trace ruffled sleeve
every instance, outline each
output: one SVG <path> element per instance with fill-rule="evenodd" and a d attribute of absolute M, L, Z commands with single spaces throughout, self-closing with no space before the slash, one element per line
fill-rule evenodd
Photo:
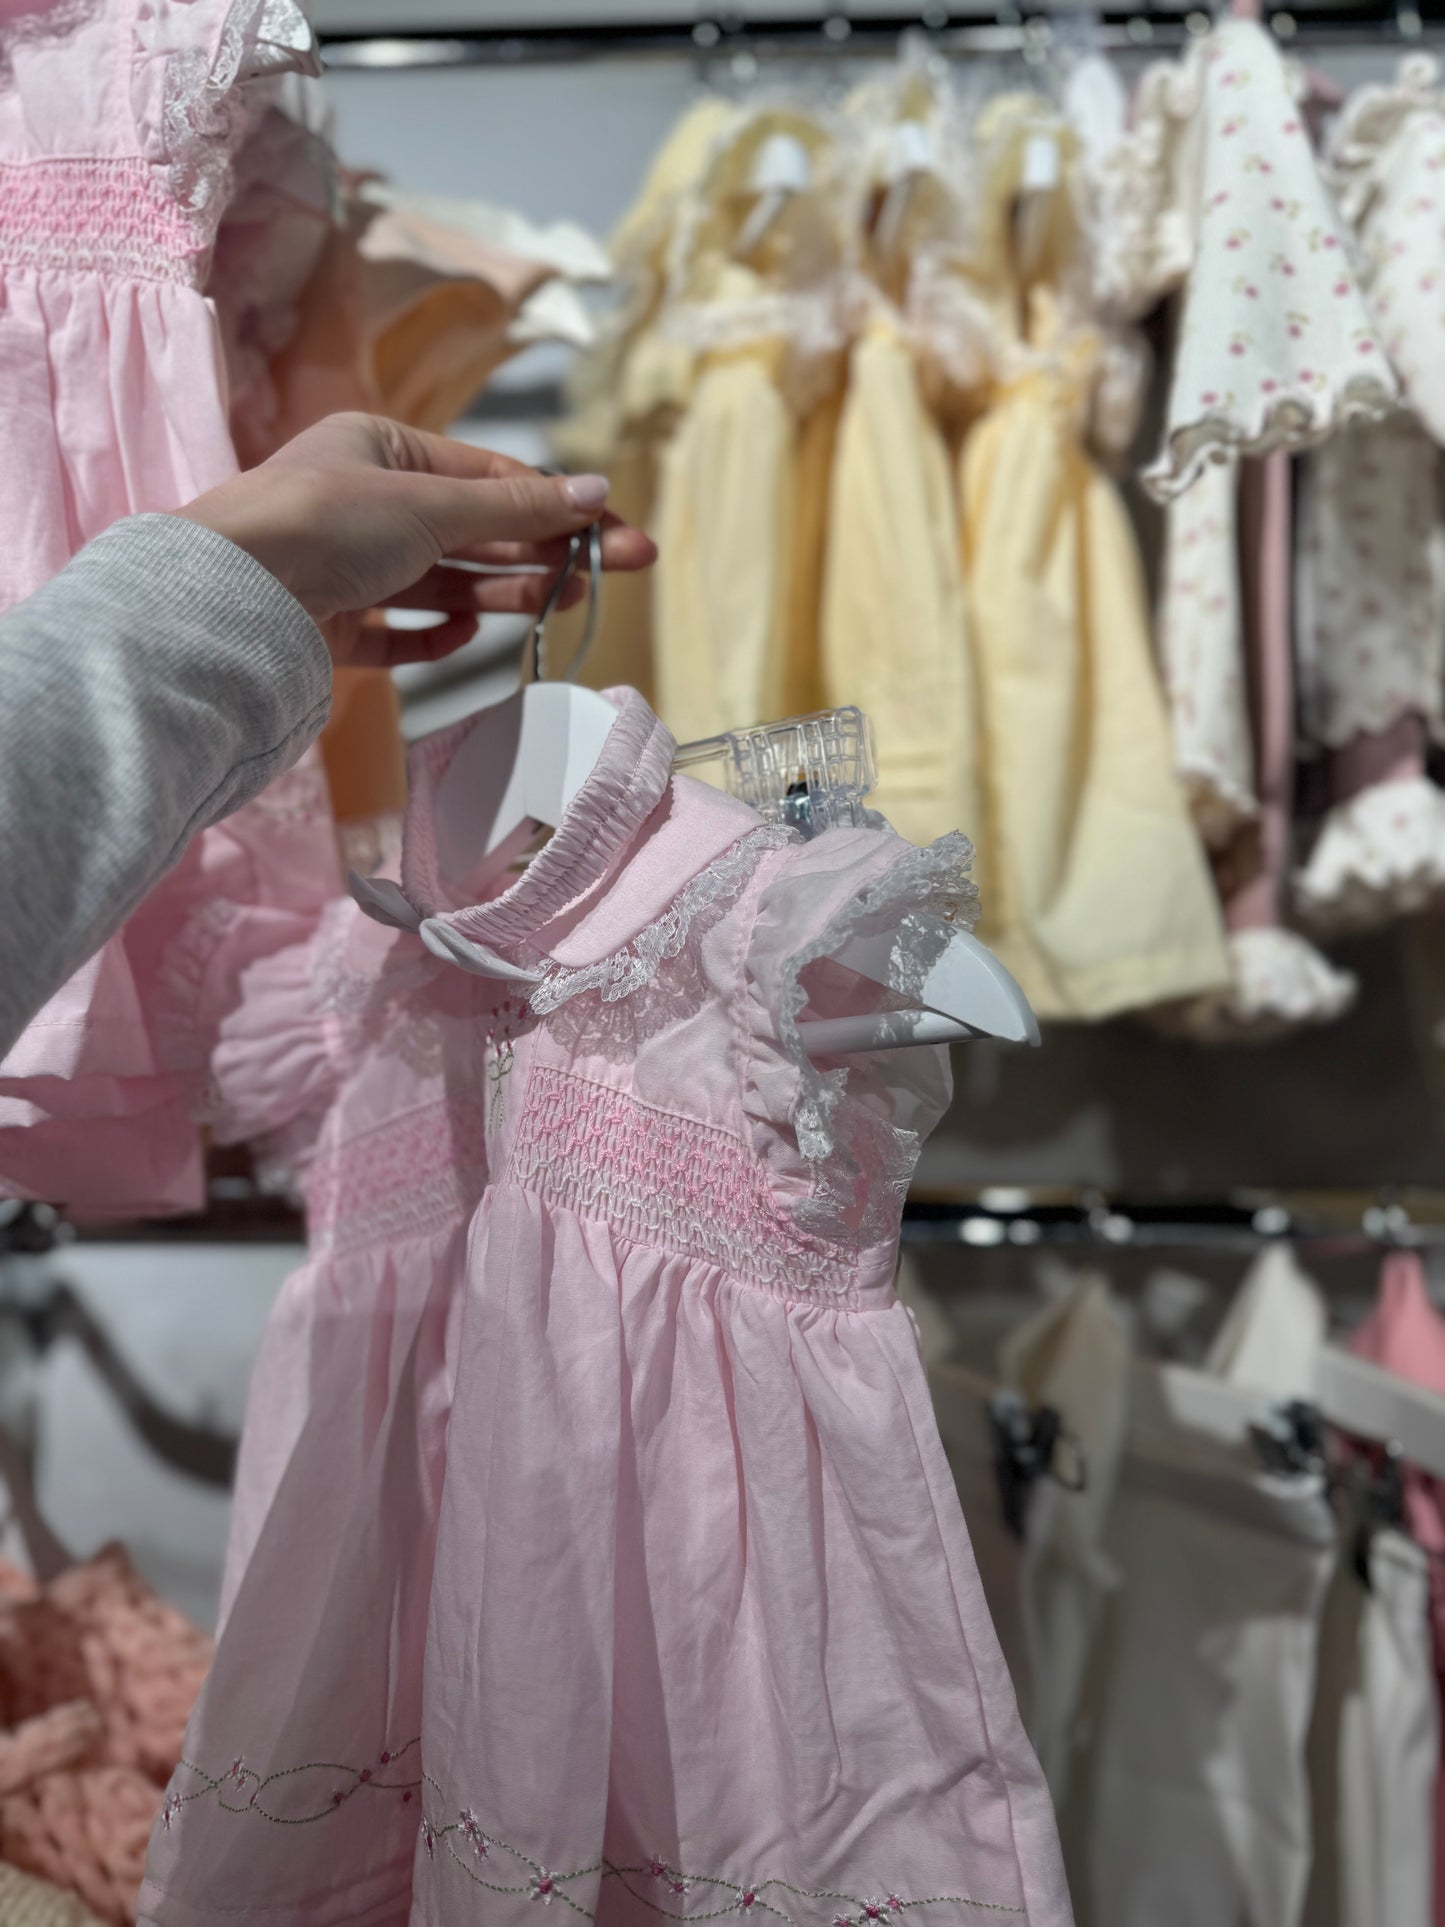
<path fill-rule="evenodd" d="M 955 832 L 924 849 L 914 848 L 881 823 L 876 827 L 833 830 L 806 844 L 791 846 L 763 876 L 746 961 L 748 1040 L 743 1082 L 744 1116 L 774 1197 L 803 1232 L 862 1250 L 896 1236 L 903 1199 L 922 1144 L 949 1104 L 951 1083 L 946 1047 L 928 1046 L 855 1053 L 814 1062 L 808 1056 L 801 1026 L 806 1020 L 901 1008 L 912 1002 L 940 938 L 940 920 L 970 928 L 977 918 L 977 890 L 968 874 L 973 854 L 968 839 Z M 887 987 L 864 980 L 833 960 L 849 940 L 880 932 L 894 935 Z"/>
<path fill-rule="evenodd" d="M 213 237 L 230 192 L 232 161 L 267 98 L 263 83 L 286 73 L 320 74 L 320 62 L 314 33 L 298 0 L 147 0 L 137 9 L 131 73 L 131 105 L 142 152 L 154 167 L 161 192 L 188 214 L 200 218 Z"/>
<path fill-rule="evenodd" d="M 1317 165 L 1290 73 L 1268 33 L 1252 21 L 1234 19 L 1189 54 L 1173 84 L 1161 76 L 1142 85 L 1137 144 L 1141 192 L 1131 275 L 1162 292 L 1182 278 L 1185 293 L 1162 447 L 1142 478 L 1156 499 L 1168 500 L 1194 485 L 1205 464 L 1234 452 L 1249 456 L 1318 444 L 1348 421 L 1382 419 L 1398 402 L 1397 386 L 1357 282 L 1342 222 Z"/>

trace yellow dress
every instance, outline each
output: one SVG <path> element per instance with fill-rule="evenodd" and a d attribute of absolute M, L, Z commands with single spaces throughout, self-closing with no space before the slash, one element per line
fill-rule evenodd
<path fill-rule="evenodd" d="M 621 310 L 598 345 L 580 359 L 569 384 L 572 412 L 555 437 L 558 454 L 572 469 L 605 472 L 610 481 L 609 507 L 633 525 L 653 531 L 660 459 L 686 398 L 693 357 L 683 345 L 659 334 L 657 322 L 668 260 L 682 216 L 693 204 L 712 155 L 743 115 L 737 104 L 704 94 L 683 113 L 655 155 L 637 199 L 610 236 L 609 249 L 624 296 Z M 652 584 L 649 572 L 610 576 L 605 584 L 588 655 L 578 667 L 578 680 L 597 690 L 628 683 L 656 704 L 652 659 Z M 550 636 L 548 673 L 565 674 L 579 644 L 587 611 L 582 606 L 557 619 Z"/>
<path fill-rule="evenodd" d="M 1116 489 L 1085 452 L 1082 436 L 1101 355 L 1098 339 L 1082 326 L 1066 326 L 1058 293 L 1071 243 L 1065 224 L 1070 199 L 1062 185 L 1035 229 L 1034 271 L 1026 284 L 1003 273 L 1025 142 L 1037 125 L 1037 103 L 996 101 L 980 132 L 993 137 L 982 263 L 993 267 L 996 313 L 1027 315 L 1013 355 L 1003 354 L 985 413 L 963 445 L 959 491 L 970 640 L 978 669 L 984 805 L 980 876 L 985 922 L 980 934 L 1005 962 L 1042 1018 L 1096 1019 L 1218 985 L 1230 975 L 1222 922 L 1207 862 L 1174 769 L 1167 714 L 1153 659 L 1145 588 L 1131 524 Z"/>
<path fill-rule="evenodd" d="M 816 614 L 825 530 L 821 507 L 831 462 L 837 403 L 829 391 L 839 350 L 828 318 L 838 251 L 829 225 L 828 138 L 818 124 L 802 114 L 771 110 L 751 117 L 715 157 L 691 223 L 690 251 L 661 322 L 698 346 L 685 411 L 662 456 L 653 529 L 660 553 L 653 584 L 654 671 L 658 711 L 681 742 L 775 718 L 817 703 Z M 809 150 L 818 184 L 793 197 L 748 261 L 736 259 L 733 248 L 755 198 L 748 184 L 753 160 L 766 139 L 781 131 Z"/>
<path fill-rule="evenodd" d="M 920 394 L 913 352 L 894 327 L 880 321 L 853 346 L 834 460 L 821 622 L 824 697 L 829 704 L 855 703 L 873 720 L 880 781 L 871 801 L 906 839 L 923 844 L 954 828 L 978 835 L 979 809 L 972 672 L 965 639 L 965 604 L 948 449 Z"/>

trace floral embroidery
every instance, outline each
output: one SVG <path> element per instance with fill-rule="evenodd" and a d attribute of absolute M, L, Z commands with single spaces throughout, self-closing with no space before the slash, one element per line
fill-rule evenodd
<path fill-rule="evenodd" d="M 604 1858 L 566 1872 L 552 1870 L 526 1852 L 496 1836 L 488 1836 L 489 1845 L 516 1865 L 516 1878 L 507 1878 L 507 1869 L 496 1867 L 497 1878 L 483 1877 L 453 1842 L 469 1843 L 479 1830 L 469 1808 L 457 1823 L 442 1825 L 424 1819 L 423 1834 L 432 1858 L 440 1847 L 463 1874 L 488 1893 L 525 1897 L 548 1907 L 555 1901 L 589 1919 L 592 1912 L 570 1889 L 596 1881 L 618 1881 L 635 1901 L 665 1919 L 683 1922 L 768 1916 L 791 1927 L 868 1927 L 918 1909 L 948 1907 L 978 1914 L 1022 1916 L 1024 1907 L 957 1894 L 907 1899 L 890 1887 L 886 1899 L 864 1898 L 838 1892 L 805 1889 L 779 1879 L 748 1879 L 680 1871 L 658 1854 L 639 1865 L 625 1865 Z M 701 1901 L 714 1901 L 690 1913 L 667 1903 L 681 1900 L 698 1889 Z M 831 1916 L 815 1905 L 795 1906 L 795 1902 L 822 1903 L 835 1909 Z M 426 1784 L 439 1792 L 429 1775 Z"/>
<path fill-rule="evenodd" d="M 226 1813 L 240 1817 L 250 1816 L 282 1826 L 306 1825 L 327 1819 L 361 1793 L 400 1794 L 400 1804 L 411 1805 L 423 1783 L 420 1775 L 409 1770 L 406 1761 L 421 1746 L 419 1737 L 379 1756 L 380 1776 L 374 1766 L 358 1767 L 331 1762 L 311 1762 L 261 1775 L 238 1756 L 229 1769 L 215 1776 L 189 1760 L 181 1760 L 177 1772 L 191 1775 L 200 1784 L 189 1792 L 169 1791 L 162 1809 L 162 1823 L 168 1832 L 183 1809 L 211 1799 Z M 299 1811 L 279 1807 L 274 1791 L 284 1786 L 293 1791 L 308 1786 L 313 1775 L 343 1782 L 305 1795 Z"/>

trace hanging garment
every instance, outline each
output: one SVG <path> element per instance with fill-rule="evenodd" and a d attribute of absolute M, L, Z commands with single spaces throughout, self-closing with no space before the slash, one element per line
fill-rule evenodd
<path fill-rule="evenodd" d="M 858 705 L 873 724 L 880 779 L 870 802 L 906 837 L 925 840 L 953 828 L 977 832 L 980 818 L 972 668 L 966 645 L 963 585 L 947 447 L 920 394 L 914 355 L 896 327 L 879 320 L 853 346 L 832 474 L 820 635 L 825 701 Z"/>
<path fill-rule="evenodd" d="M 1254 456 L 1320 442 L 1346 422 L 1382 418 L 1396 405 L 1397 386 L 1350 265 L 1345 230 L 1321 177 L 1285 63 L 1272 36 L 1254 20 L 1231 20 L 1189 50 L 1182 63 L 1153 67 L 1140 82 L 1128 151 L 1115 173 L 1117 192 L 1108 212 L 1132 237 L 1113 249 L 1129 305 L 1138 313 L 1175 287 L 1184 289 L 1162 447 L 1144 474 L 1145 485 L 1163 501 L 1191 487 L 1216 450 Z"/>
<path fill-rule="evenodd" d="M 848 104 L 852 136 L 863 145 L 862 190 L 867 211 L 855 305 L 857 317 L 831 475 L 824 483 L 827 524 L 820 627 L 814 646 L 821 652 L 824 701 L 861 707 L 873 725 L 879 780 L 870 802 L 906 837 L 921 842 L 958 827 L 976 835 L 980 816 L 975 707 L 948 447 L 925 394 L 927 330 L 919 325 L 917 289 L 935 259 L 960 243 L 963 221 L 957 193 L 941 169 L 958 142 L 935 85 L 927 75 L 906 64 L 855 91 Z M 905 177 L 895 174 L 899 140 L 907 140 L 914 165 Z"/>
<path fill-rule="evenodd" d="M 1374 1310 L 1350 1338 L 1350 1349 L 1412 1383 L 1445 1395 L 1445 1322 L 1428 1297 L 1419 1257 L 1410 1253 L 1395 1253 L 1383 1265 Z M 1417 1468 L 1404 1467 L 1406 1523 L 1411 1537 L 1428 1555 L 1434 1668 L 1438 1708 L 1445 1693 L 1445 1485 Z M 1434 1920 L 1445 1923 L 1445 1774 L 1436 1774 L 1434 1811 Z"/>
<path fill-rule="evenodd" d="M 1404 62 L 1397 86 L 1360 88 L 1340 118 L 1330 144 L 1330 170 L 1344 216 L 1355 231 L 1363 287 L 1415 418 L 1357 428 L 1315 457 L 1307 505 L 1312 525 L 1299 557 L 1303 604 L 1311 625 L 1301 647 L 1315 686 L 1306 724 L 1327 754 L 1331 806 L 1296 886 L 1301 914 L 1323 929 L 1367 928 L 1422 908 L 1445 890 L 1445 798 L 1425 773 L 1428 742 L 1445 733 L 1445 544 L 1438 442 L 1445 429 L 1445 391 L 1432 355 L 1441 338 L 1440 302 L 1435 290 L 1441 264 L 1445 114 L 1433 61 Z"/>
<path fill-rule="evenodd" d="M 223 1901 L 229 1918 L 441 1922 L 521 1919 L 549 1896 L 607 1922 L 734 1910 L 826 1926 L 837 1914 L 992 1912 L 1050 1924 L 1070 1919 L 1046 1790 L 1022 1732 L 934 1428 L 911 1324 L 892 1294 L 900 1199 L 920 1141 L 948 1102 L 947 1055 L 927 1048 L 815 1068 L 801 1046 L 800 1016 L 859 1004 L 860 983 L 824 960 L 851 931 L 896 930 L 910 907 L 971 905 L 961 837 L 918 852 L 884 829 L 837 831 L 800 846 L 723 794 L 671 776 L 672 739 L 634 692 L 626 692 L 601 757 L 549 842 L 514 881 L 506 847 L 457 884 L 438 874 L 433 798 L 470 720 L 416 747 L 400 886 L 357 886 L 383 925 L 344 905 L 299 952 L 257 971 L 212 1066 L 235 1127 L 251 1134 L 262 1116 L 322 1119 L 306 1178 L 313 1256 L 284 1292 L 253 1382 L 228 1591 L 216 1658 L 154 1844 L 141 1918 L 188 1924 Z M 467 969 L 499 954 L 528 977 L 518 989 Z"/>
<path fill-rule="evenodd" d="M 1195 822 L 1210 850 L 1224 849 L 1259 813 L 1242 625 L 1238 560 L 1238 467 L 1233 461 L 1207 464 L 1194 484 L 1165 509 L 1164 575 L 1159 611 L 1159 651 L 1173 734 L 1175 766 L 1188 795 Z"/>
<path fill-rule="evenodd" d="M 1429 1609 L 1429 1561 L 1426 1553 L 1402 1532 L 1382 1528 L 1370 1535 L 1361 1572 L 1351 1554 L 1347 1518 L 1345 1543 L 1325 1605 L 1309 1754 L 1315 1854 L 1302 1927 L 1432 1927 L 1435 1793 L 1440 1753 Z"/>
<path fill-rule="evenodd" d="M 1079 1920 L 1091 1927 L 1214 1927 L 1226 1920 L 1248 1927 L 1299 1927 L 1312 1854 L 1309 1790 L 1304 1755 L 1314 1691 L 1320 1610 L 1334 1555 L 1334 1528 L 1321 1474 L 1266 1472 L 1247 1434 L 1260 1398 L 1182 1367 L 1137 1365 L 1132 1378 L 1130 1435 L 1102 1549 L 1121 1574 L 1108 1638 L 1096 1651 L 1079 1717 L 1092 1726 L 1092 1743 L 1074 1771 L 1074 1796 L 1061 1820 Z"/>
<path fill-rule="evenodd" d="M 1240 826 L 1216 858 L 1216 871 L 1229 932 L 1230 982 L 1166 1014 L 1166 1025 L 1204 1042 L 1260 1042 L 1339 1017 L 1354 1001 L 1359 985 L 1283 922 L 1292 846 L 1296 748 L 1296 712 L 1290 600 L 1291 502 L 1290 457 L 1278 449 L 1261 460 L 1237 465 L 1237 558 L 1219 555 L 1217 537 L 1213 543 L 1217 566 L 1238 568 L 1241 622 L 1239 650 L 1248 674 L 1257 803 L 1253 822 Z"/>
<path fill-rule="evenodd" d="M 1102 1548 L 1128 1432 L 1129 1345 L 1108 1288 L 1100 1278 L 1082 1278 L 1064 1299 L 1021 1325 L 1001 1347 L 1000 1377 L 1034 1409 L 1051 1408 L 1060 1416 L 1079 1475 L 1073 1487 L 1051 1480 L 1039 1482 L 1031 1493 L 1020 1597 L 1030 1656 L 1029 1730 L 1059 1811 L 1065 1812 L 1087 1734 L 1079 1715 L 1092 1654 L 1105 1630 L 1120 1575 Z"/>
<path fill-rule="evenodd" d="M 825 413 L 811 446 L 803 425 L 831 400 L 843 340 L 837 186 L 830 173 L 832 137 L 820 122 L 799 113 L 773 110 L 751 116 L 715 154 L 682 234 L 658 330 L 672 332 L 695 356 L 683 415 L 661 459 L 653 528 L 660 554 L 654 577 L 654 661 L 660 712 L 682 741 L 781 717 L 817 683 L 816 623 L 805 620 L 822 564 L 820 520 L 806 523 L 800 486 L 813 489 L 830 464 L 831 416 Z M 754 244 L 748 222 L 761 201 L 752 172 L 772 141 L 796 142 L 814 173 L 811 183 L 788 198 Z"/>
<path fill-rule="evenodd" d="M 609 251 L 623 296 L 618 313 L 603 323 L 598 343 L 576 361 L 568 379 L 571 412 L 553 436 L 560 455 L 573 469 L 607 473 L 611 483 L 609 505 L 632 526 L 653 529 L 660 452 L 676 425 L 689 387 L 692 357 L 684 344 L 660 333 L 658 325 L 674 243 L 694 216 L 698 188 L 715 150 L 724 143 L 743 110 L 713 94 L 704 94 L 692 102 L 656 153 L 638 198 L 609 238 Z M 627 683 L 654 701 L 651 578 L 643 572 L 615 576 L 596 614 L 592 648 L 578 668 L 578 679 L 597 690 Z M 588 612 L 580 609 L 556 618 L 558 664 L 572 663 Z"/>
<path fill-rule="evenodd" d="M 1439 296 L 1445 285 L 1445 90 L 1441 90 L 1438 60 L 1416 53 L 1402 61 L 1394 84 L 1362 86 L 1351 95 L 1332 133 L 1328 153 L 1329 174 L 1345 218 L 1357 232 L 1366 297 L 1407 402 L 1436 444 L 1445 444 L 1445 313 Z"/>
<path fill-rule="evenodd" d="M 312 31 L 291 0 L 168 0 L 142 8 L 64 8 L 16 16 L 0 27 L 7 83 L 0 93 L 0 374 L 14 397 L 0 491 L 0 609 L 24 598 L 113 520 L 128 513 L 173 509 L 234 474 L 217 318 L 204 294 L 211 246 L 230 192 L 232 163 L 279 73 L 318 70 Z M 94 1216 L 146 1215 L 199 1207 L 203 1177 L 195 1108 L 203 1100 L 180 1014 L 208 969 L 216 934 L 208 893 L 221 875 L 232 906 L 246 905 L 257 949 L 286 928 L 290 909 L 338 886 L 325 786 L 312 753 L 259 800 L 190 843 L 180 862 L 126 926 L 41 1012 L 0 1068 L 0 1192 L 49 1199 Z"/>
<path fill-rule="evenodd" d="M 1131 527 L 1117 491 L 1089 457 L 1082 442 L 1104 354 L 1101 335 L 1069 318 L 1078 308 L 1078 237 L 1068 197 L 1072 154 L 1067 136 L 1029 96 L 1001 96 L 979 122 L 986 163 L 974 278 L 980 304 L 993 312 L 998 345 L 981 418 L 964 442 L 959 488 L 969 638 L 977 677 L 983 792 L 980 864 L 987 908 L 986 935 L 1042 1018 L 1094 1019 L 1204 989 L 1227 978 L 1221 925 L 1204 856 L 1171 768 L 1167 724 L 1151 651 L 1141 572 Z M 1012 222 L 1028 150 L 1050 125 L 1062 174 L 1050 197 L 1021 224 Z M 1026 257 L 1018 233 L 1034 237 Z"/>

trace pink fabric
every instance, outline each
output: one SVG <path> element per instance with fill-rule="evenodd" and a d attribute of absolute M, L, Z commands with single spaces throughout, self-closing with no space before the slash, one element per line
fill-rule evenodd
<path fill-rule="evenodd" d="M 1429 1300 L 1421 1260 L 1415 1253 L 1393 1253 L 1383 1264 L 1376 1306 L 1350 1339 L 1351 1351 L 1432 1392 L 1445 1396 L 1445 1320 Z M 1405 1467 L 1406 1518 L 1411 1535 L 1430 1555 L 1430 1589 L 1437 1690 L 1445 1709 L 1445 1484 L 1413 1466 Z M 1436 1785 L 1434 1918 L 1437 1927 L 1445 1927 L 1445 1768 L 1443 1764 Z"/>
<path fill-rule="evenodd" d="M 230 160 L 258 109 L 265 75 L 315 63 L 305 22 L 289 0 L 149 0 L 141 7 L 108 3 L 24 10 L 0 22 L 0 386 L 6 398 L 6 460 L 0 464 L 0 611 L 29 595 L 111 522 L 130 513 L 174 509 L 235 472 L 215 314 L 201 292 L 217 224 L 228 197 Z M 223 881 L 232 915 L 271 916 L 338 888 L 327 806 L 315 770 L 300 770 L 263 801 L 204 838 L 134 921 L 53 999 L 0 1068 L 0 1194 L 44 1197 L 91 1216 L 149 1214 L 198 1207 L 203 1192 L 195 1091 L 186 1073 L 207 1051 L 195 1028 L 210 938 L 224 919 L 209 901 Z"/>
<path fill-rule="evenodd" d="M 182 1735 L 209 1659 L 210 1641 L 153 1594 L 114 1545 L 41 1588 L 10 1568 L 0 1569 L 0 1724 L 7 1730 L 0 1739 L 0 1855 L 16 1866 L 73 1891 L 114 1927 L 133 1920 L 146 1843 L 162 1803 L 162 1787 L 179 1758 Z"/>
<path fill-rule="evenodd" d="M 669 773 L 671 744 L 639 697 L 627 694 L 601 760 L 550 843 L 515 882 L 493 872 L 462 892 L 438 871 L 423 798 L 462 731 L 416 751 L 404 873 L 451 929 L 545 976 L 531 996 L 443 961 L 410 930 L 384 928 L 345 905 L 307 946 L 258 964 L 213 1068 L 222 1100 L 246 1118 L 311 1130 L 311 1257 L 281 1294 L 253 1379 L 217 1657 L 153 1844 L 141 1916 L 155 1922 L 509 1924 L 553 1898 L 605 1924 L 757 1915 L 809 1927 L 902 1914 L 945 1927 L 996 1917 L 1064 1927 L 1070 1916 L 1048 1796 L 1022 1729 L 935 1427 L 910 1320 L 892 1293 L 900 1196 L 919 1143 L 948 1101 L 945 1052 L 883 1052 L 859 1072 L 819 1080 L 790 1044 L 788 985 L 835 917 L 899 926 L 930 860 L 880 828 L 791 843 L 730 798 Z"/>
<path fill-rule="evenodd" d="M 1240 562 L 1246 651 L 1251 677 L 1259 815 L 1247 838 L 1252 855 L 1241 879 L 1227 891 L 1225 910 L 1229 929 L 1273 928 L 1281 923 L 1293 803 L 1295 737 L 1292 622 L 1290 456 L 1280 450 L 1258 461 L 1240 464 Z"/>

